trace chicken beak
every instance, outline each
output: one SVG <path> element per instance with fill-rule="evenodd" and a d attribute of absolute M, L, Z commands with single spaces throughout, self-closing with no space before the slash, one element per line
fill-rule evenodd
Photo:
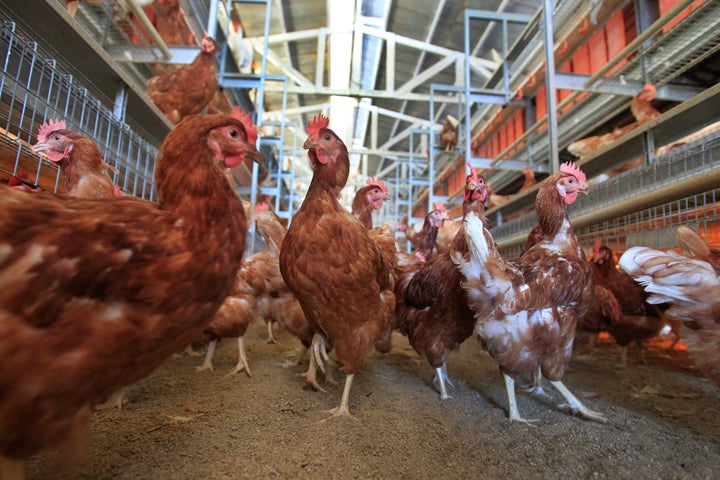
<path fill-rule="evenodd" d="M 36 153 L 45 152 L 50 149 L 49 145 L 46 144 L 41 141 L 39 141 L 33 145 L 31 145 L 31 150 Z"/>
<path fill-rule="evenodd" d="M 578 187 L 578 193 L 581 193 L 585 195 L 588 195 L 588 187 L 585 183 L 581 183 Z"/>
<path fill-rule="evenodd" d="M 262 154 L 256 149 L 254 148 L 250 148 L 245 155 L 245 158 L 258 163 L 261 163 L 263 159 Z"/>
<path fill-rule="evenodd" d="M 309 150 L 317 147 L 317 139 L 313 136 L 311 136 L 304 142 L 303 147 L 304 149 Z"/>

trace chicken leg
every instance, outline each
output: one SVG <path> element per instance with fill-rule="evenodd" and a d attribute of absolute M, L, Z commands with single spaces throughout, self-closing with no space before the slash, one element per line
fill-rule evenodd
<path fill-rule="evenodd" d="M 213 371 L 212 360 L 216 346 L 218 342 L 217 340 L 213 340 L 209 342 L 209 343 L 207 352 L 204 361 L 202 365 L 198 367 L 196 367 L 196 371 L 199 372 L 205 370 L 209 370 Z"/>
<path fill-rule="evenodd" d="M 550 382 L 561 394 L 569 403 L 558 405 L 558 407 L 564 410 L 568 410 L 574 414 L 578 415 L 588 420 L 596 421 L 602 423 L 607 423 L 608 421 L 601 413 L 593 411 L 584 406 L 577 397 L 574 396 L 570 391 L 560 380 Z"/>
<path fill-rule="evenodd" d="M 304 377 L 307 383 L 313 387 L 316 391 L 325 391 L 317 382 L 317 369 L 319 368 L 325 375 L 325 380 L 330 383 L 334 384 L 336 383 L 332 376 L 328 367 L 329 357 L 327 353 L 327 343 L 323 333 L 315 333 L 312 342 L 310 350 L 310 358 L 308 370 L 305 374 L 299 374 L 299 376 Z"/>
<path fill-rule="evenodd" d="M 526 392 L 532 396 L 547 399 L 549 400 L 551 398 L 544 390 L 542 386 L 542 376 L 540 367 L 539 365 L 534 373 L 531 384 L 526 388 L 522 390 Z"/>
<path fill-rule="evenodd" d="M 296 376 L 305 378 L 307 384 L 311 386 L 315 391 L 325 392 L 325 389 L 320 386 L 317 381 L 317 368 L 314 357 L 311 352 L 309 356 L 309 364 L 308 369 L 305 373 L 301 373 Z"/>
<path fill-rule="evenodd" d="M 450 386 L 454 386 L 447 373 L 447 367 L 445 363 L 436 369 L 436 376 L 433 383 L 437 382 L 440 392 L 441 396 L 441 400 L 453 398 L 447 392 L 446 384 L 449 384 Z"/>
<path fill-rule="evenodd" d="M 280 365 L 285 368 L 297 366 L 301 363 L 306 354 L 309 350 L 309 347 L 305 347 L 304 344 L 298 353 L 292 352 L 294 359 L 288 359 Z"/>
<path fill-rule="evenodd" d="M 328 411 L 331 415 L 328 417 L 320 421 L 319 423 L 324 423 L 329 420 L 333 418 L 343 416 L 348 417 L 354 420 L 358 419 L 352 415 L 349 410 L 349 396 L 352 384 L 354 378 L 354 374 L 347 374 L 346 379 L 341 399 L 339 406 L 335 408 Z"/>
<path fill-rule="evenodd" d="M 266 342 L 272 344 L 276 344 L 278 343 L 274 336 L 273 331 L 273 321 L 266 321 L 267 325 L 268 335 Z"/>
<path fill-rule="evenodd" d="M 514 379 L 507 374 L 503 373 L 503 375 L 505 382 L 509 405 L 509 421 L 516 421 L 525 423 L 532 426 L 532 422 L 538 421 L 537 419 L 527 420 L 520 416 L 517 404 L 515 392 L 515 384 Z"/>
<path fill-rule="evenodd" d="M 244 336 L 240 336 L 238 339 L 238 347 L 239 359 L 237 364 L 234 369 L 229 372 L 226 376 L 234 375 L 241 371 L 245 370 L 248 377 L 252 376 L 246 356 L 244 345 Z"/>

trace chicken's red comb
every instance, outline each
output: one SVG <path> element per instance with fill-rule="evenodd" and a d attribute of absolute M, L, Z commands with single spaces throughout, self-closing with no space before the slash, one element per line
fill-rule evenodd
<path fill-rule="evenodd" d="M 49 134 L 55 131 L 59 130 L 63 130 L 67 129 L 67 126 L 65 120 L 48 119 L 41 125 L 38 131 L 37 137 L 39 142 L 45 142 Z"/>
<path fill-rule="evenodd" d="M 439 201 L 437 201 L 433 203 L 433 209 L 445 213 L 447 212 L 446 208 L 443 202 Z"/>
<path fill-rule="evenodd" d="M 582 183 L 586 183 L 586 177 L 584 172 L 577 167 L 575 163 L 569 162 L 564 162 L 560 167 L 561 172 L 566 173 L 575 177 Z"/>
<path fill-rule="evenodd" d="M 258 214 L 263 211 L 268 210 L 269 210 L 269 208 L 268 204 L 264 202 L 259 202 L 261 203 L 256 204 L 255 210 L 256 214 Z"/>
<path fill-rule="evenodd" d="M 651 84 L 645 84 L 643 88 L 642 92 L 646 92 L 644 96 L 646 100 L 652 100 L 655 96 L 657 92 L 657 90 L 655 86 Z"/>
<path fill-rule="evenodd" d="M 474 182 L 478 180 L 477 173 L 470 163 L 468 161 L 467 166 L 469 169 L 470 170 L 469 179 L 472 182 Z"/>
<path fill-rule="evenodd" d="M 594 244 L 593 246 L 593 250 L 596 254 L 599 253 L 600 248 L 602 245 L 603 244 L 602 239 L 597 239 Z"/>
<path fill-rule="evenodd" d="M 371 186 L 375 186 L 380 188 L 383 193 L 388 193 L 388 188 L 381 180 L 371 177 L 367 179 L 367 184 Z"/>
<path fill-rule="evenodd" d="M 316 115 L 308 124 L 307 129 L 311 137 L 317 135 L 321 129 L 327 128 L 329 124 L 329 118 L 321 114 Z"/>
<path fill-rule="evenodd" d="M 248 139 L 248 143 L 255 145 L 257 140 L 257 129 L 253 122 L 250 114 L 243 111 L 241 107 L 236 106 L 232 108 L 229 115 L 238 120 L 242 123 L 245 128 L 247 135 Z"/>

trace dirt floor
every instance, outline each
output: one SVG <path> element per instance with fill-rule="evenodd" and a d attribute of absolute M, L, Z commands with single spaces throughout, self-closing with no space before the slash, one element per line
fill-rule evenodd
<path fill-rule="evenodd" d="M 631 350 L 627 368 L 617 369 L 619 348 L 609 340 L 601 340 L 593 347 L 579 345 L 564 382 L 591 408 L 606 414 L 610 424 L 591 423 L 560 412 L 554 403 L 518 394 L 519 409 L 524 418 L 540 420 L 533 426 L 507 422 L 507 395 L 495 362 L 471 339 L 449 358 L 448 371 L 455 384 L 450 400 L 442 401 L 429 385 L 434 372 L 418 358 L 404 338 L 395 336 L 395 350 L 388 355 L 370 354 L 355 379 L 349 404 L 358 421 L 341 418 L 322 423 L 327 410 L 338 405 L 344 374 L 334 375 L 342 383 L 324 393 L 310 390 L 297 375 L 306 365 L 284 368 L 281 364 L 291 352 L 299 350 L 299 343 L 283 331 L 278 334 L 279 344 L 267 344 L 265 325 L 253 325 L 245 337 L 252 375 L 223 376 L 236 364 L 237 343 L 228 339 L 220 343 L 214 360 L 215 371 L 195 372 L 203 357 L 182 356 L 170 360 L 146 380 L 127 388 L 128 403 L 122 411 L 109 410 L 96 413 L 87 436 L 86 454 L 73 479 L 194 479 L 399 478 L 404 479 L 467 478 L 635 478 L 685 479 L 718 478 L 720 465 L 720 390 L 695 371 L 684 350 L 668 350 L 656 341 L 646 349 L 647 365 L 641 365 Z M 29 479 L 57 478 L 59 454 L 45 453 L 28 462 Z"/>

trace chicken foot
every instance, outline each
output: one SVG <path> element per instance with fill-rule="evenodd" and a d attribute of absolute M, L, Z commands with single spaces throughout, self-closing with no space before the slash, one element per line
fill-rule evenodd
<path fill-rule="evenodd" d="M 328 352 L 329 350 L 327 340 L 323 334 L 321 334 L 317 346 L 313 338 L 312 350 L 311 353 L 317 355 L 316 361 L 319 369 L 325 374 L 325 381 L 333 385 L 337 385 L 337 380 L 336 382 L 329 367 L 330 363 L 330 358 Z"/>
<path fill-rule="evenodd" d="M 321 333 L 315 333 L 311 346 L 311 356 L 314 357 L 317 366 L 321 372 L 326 373 L 329 360 L 329 356 L 327 352 L 327 342 L 325 336 Z"/>
<path fill-rule="evenodd" d="M 330 419 L 342 416 L 356 420 L 358 419 L 349 412 L 349 396 L 354 377 L 354 374 L 348 374 L 346 377 L 344 388 L 339 406 L 333 409 L 329 410 L 330 416 L 320 421 L 319 423 L 324 423 Z"/>
<path fill-rule="evenodd" d="M 329 357 L 327 353 L 327 346 L 325 337 L 320 333 L 315 333 L 312 342 L 310 350 L 310 358 L 308 370 L 305 374 L 299 374 L 299 376 L 304 377 L 307 383 L 317 391 L 325 391 L 317 382 L 317 370 L 318 368 L 325 374 L 325 378 L 329 383 L 336 384 L 328 367 Z"/>
<path fill-rule="evenodd" d="M 531 396 L 551 400 L 551 397 L 545 391 L 542 386 L 542 376 L 540 367 L 538 366 L 532 377 L 531 385 L 527 387 L 522 389 L 524 391 L 530 394 Z"/>
<path fill-rule="evenodd" d="M 186 355 L 191 357 L 200 356 L 203 354 L 200 350 L 199 352 L 194 350 L 192 344 L 188 344 L 190 345 L 187 345 L 184 351 Z"/>
<path fill-rule="evenodd" d="M 309 356 L 309 363 L 308 370 L 304 373 L 298 374 L 299 377 L 305 378 L 307 384 L 311 386 L 315 391 L 325 392 L 326 390 L 319 385 L 317 381 L 317 368 L 314 357 L 311 352 Z"/>
<path fill-rule="evenodd" d="M 124 392 L 125 388 L 124 387 L 119 390 L 113 393 L 104 403 L 96 405 L 94 408 L 97 411 L 101 411 L 105 410 L 114 409 L 122 410 L 123 406 L 128 403 L 128 400 L 124 398 Z"/>
<path fill-rule="evenodd" d="M 580 401 L 560 380 L 550 382 L 567 401 L 569 403 L 557 405 L 561 410 L 568 411 L 588 420 L 596 421 L 602 423 L 609 423 L 602 413 L 593 411 L 584 406 Z"/>
<path fill-rule="evenodd" d="M 198 367 L 196 367 L 196 371 L 199 372 L 204 370 L 208 370 L 213 371 L 212 360 L 216 346 L 218 342 L 217 340 L 213 340 L 209 342 L 209 343 L 207 352 L 204 361 L 202 365 Z"/>
<path fill-rule="evenodd" d="M 310 348 L 303 345 L 300 351 L 296 355 L 295 352 L 290 352 L 294 357 L 293 359 L 289 359 L 283 362 L 281 366 L 285 368 L 299 366 L 309 349 Z"/>
<path fill-rule="evenodd" d="M 276 344 L 278 343 L 274 336 L 273 331 L 273 322 L 271 321 L 267 321 L 268 336 L 266 342 L 270 344 Z"/>
<path fill-rule="evenodd" d="M 519 413 L 515 392 L 515 383 L 514 379 L 507 374 L 503 373 L 503 375 L 505 382 L 509 405 L 509 421 L 516 421 L 524 423 L 533 426 L 531 422 L 536 422 L 539 420 L 535 419 L 527 420 L 521 417 Z"/>
<path fill-rule="evenodd" d="M 238 349 L 239 359 L 237 364 L 234 369 L 224 376 L 233 375 L 245 370 L 246 374 L 250 377 L 252 376 L 247 359 L 244 344 L 244 336 L 240 336 L 238 339 Z"/>

